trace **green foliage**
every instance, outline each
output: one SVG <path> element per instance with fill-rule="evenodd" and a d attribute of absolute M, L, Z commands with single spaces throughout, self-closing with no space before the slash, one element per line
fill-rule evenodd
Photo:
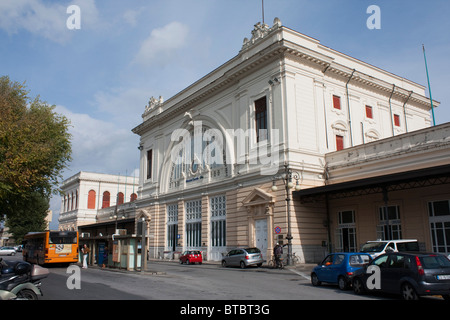
<path fill-rule="evenodd" d="M 16 218 L 20 217 L 29 222 L 34 215 L 40 220 L 41 212 L 36 211 L 30 199 L 43 199 L 48 202 L 50 195 L 57 192 L 58 183 L 62 176 L 62 171 L 71 159 L 71 136 L 69 132 L 70 121 L 64 116 L 54 112 L 55 106 L 51 106 L 37 98 L 30 99 L 24 84 L 10 81 L 9 77 L 3 76 L 0 80 L 0 213 L 5 214 L 9 225 L 15 223 Z M 25 213 L 24 204 L 29 205 L 29 212 Z M 43 208 L 40 202 L 37 208 Z"/>
<path fill-rule="evenodd" d="M 6 224 L 9 228 L 9 231 L 12 233 L 16 243 L 20 244 L 25 236 L 28 232 L 36 232 L 45 231 L 47 225 L 45 221 L 49 207 L 49 199 L 45 197 L 39 192 L 33 192 L 25 196 L 21 195 L 13 196 L 8 203 L 7 211 L 13 213 L 9 215 Z"/>

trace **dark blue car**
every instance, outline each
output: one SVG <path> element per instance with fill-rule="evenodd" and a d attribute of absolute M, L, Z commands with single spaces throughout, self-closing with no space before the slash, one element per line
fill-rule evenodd
<path fill-rule="evenodd" d="M 352 282 L 352 279 L 355 271 L 362 268 L 372 261 L 370 254 L 357 252 L 340 252 L 338 253 L 331 253 L 320 263 L 315 267 L 311 273 L 311 281 L 314 286 L 319 286 L 323 282 L 334 284 L 337 284 L 341 290 L 346 290 Z"/>

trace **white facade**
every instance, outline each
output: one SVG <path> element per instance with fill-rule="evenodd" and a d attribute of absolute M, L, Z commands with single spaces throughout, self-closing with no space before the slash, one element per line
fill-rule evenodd
<path fill-rule="evenodd" d="M 84 172 L 82 171 L 64 181 L 61 187 L 63 194 L 61 201 L 61 209 L 59 219 L 59 230 L 77 230 L 77 226 L 89 224 L 98 222 L 98 215 L 101 210 L 115 206 L 119 198 L 119 204 L 131 202 L 137 198 L 138 179 L 134 177 Z"/>
<path fill-rule="evenodd" d="M 195 247 L 202 249 L 212 257 L 218 257 L 230 246 L 261 244 L 269 253 L 278 235 L 274 233 L 274 226 L 286 231 L 286 208 L 284 188 L 276 193 L 271 192 L 272 179 L 278 177 L 276 184 L 282 185 L 279 175 L 285 165 L 300 173 L 298 178 L 301 188 L 324 185 L 325 153 L 428 127 L 431 123 L 430 111 L 431 105 L 423 86 L 326 47 L 317 40 L 282 26 L 277 18 L 272 26 L 256 24 L 250 40 L 246 38 L 238 55 L 168 100 L 152 98 L 144 111 L 142 124 L 132 130 L 141 137 L 141 162 L 139 184 L 139 206 L 151 220 L 150 233 L 150 254 L 157 256 L 164 252 L 190 247 L 191 231 L 189 207 L 196 200 L 200 211 L 198 217 L 200 237 Z M 216 230 L 213 223 L 215 217 L 211 205 L 217 197 L 225 197 L 226 245 L 217 249 L 213 244 Z M 320 247 L 321 239 L 314 235 L 300 236 L 300 228 L 294 227 L 293 250 L 305 260 L 308 245 L 314 250 Z M 174 221 L 168 217 L 168 207 L 177 205 L 177 244 L 173 246 L 168 236 Z M 265 100 L 263 120 L 268 131 L 258 140 L 258 103 Z M 188 141 L 186 137 L 176 133 L 190 132 L 193 151 L 183 166 L 175 161 L 187 158 L 187 148 L 180 148 L 180 142 Z M 208 163 L 211 158 L 224 160 L 218 164 Z M 200 153 L 196 153 L 195 141 L 200 141 Z M 294 224 L 299 225 L 300 216 L 293 216 Z M 244 133 L 244 140 L 239 140 L 236 133 Z"/>

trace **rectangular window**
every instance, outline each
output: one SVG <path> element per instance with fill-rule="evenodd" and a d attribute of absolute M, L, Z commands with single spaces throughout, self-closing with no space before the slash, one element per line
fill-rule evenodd
<path fill-rule="evenodd" d="M 437 252 L 445 254 L 450 254 L 450 200 L 445 200 L 443 201 L 434 201 L 428 203 L 429 218 L 433 252 Z"/>
<path fill-rule="evenodd" d="M 256 130 L 257 142 L 267 140 L 267 101 L 266 96 L 255 101 L 255 112 Z"/>
<path fill-rule="evenodd" d="M 211 245 L 214 247 L 219 247 L 226 246 L 226 196 L 215 196 L 210 198 L 211 227 Z"/>
<path fill-rule="evenodd" d="M 185 205 L 186 223 L 186 246 L 189 248 L 201 248 L 201 237 L 202 227 L 201 223 L 202 213 L 202 200 L 193 200 L 191 201 L 186 201 Z"/>
<path fill-rule="evenodd" d="M 333 95 L 333 108 L 340 110 L 341 110 L 341 100 L 339 96 Z"/>
<path fill-rule="evenodd" d="M 171 204 L 167 206 L 167 241 L 168 247 L 174 251 L 175 251 L 177 245 L 178 231 L 178 204 Z"/>
<path fill-rule="evenodd" d="M 377 238 L 384 240 L 395 240 L 402 239 L 402 233 L 401 226 L 400 213 L 399 206 L 389 206 L 387 207 L 383 206 L 379 208 L 379 219 L 380 223 L 377 228 Z"/>
<path fill-rule="evenodd" d="M 151 179 L 152 177 L 152 155 L 152 149 L 151 149 L 147 151 L 147 179 Z"/>
<path fill-rule="evenodd" d="M 365 108 L 366 112 L 366 118 L 371 119 L 373 119 L 373 110 L 371 106 L 367 106 L 366 104 Z"/>
<path fill-rule="evenodd" d="M 153 150 L 151 149 L 147 151 L 147 179 L 151 179 L 152 177 L 152 172 L 153 164 L 152 166 L 153 160 Z"/>
<path fill-rule="evenodd" d="M 394 125 L 398 127 L 400 127 L 400 116 L 396 114 L 394 114 Z"/>
<path fill-rule="evenodd" d="M 345 149 L 344 148 L 344 137 L 339 135 L 336 135 L 336 149 L 337 151 Z"/>

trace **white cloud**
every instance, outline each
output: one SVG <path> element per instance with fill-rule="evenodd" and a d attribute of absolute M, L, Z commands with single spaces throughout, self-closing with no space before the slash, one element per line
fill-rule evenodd
<path fill-rule="evenodd" d="M 11 34 L 15 34 L 23 30 L 35 35 L 39 36 L 58 43 L 66 43 L 72 36 L 75 31 L 67 29 L 66 21 L 71 16 L 67 12 L 67 8 L 71 5 L 79 5 L 81 12 L 81 28 L 92 28 L 99 25 L 98 11 L 93 0 L 75 0 L 67 4 L 53 3 L 49 4 L 41 0 L 0 0 L 0 28 Z"/>
<path fill-rule="evenodd" d="M 116 124 L 96 119 L 87 114 L 75 113 L 62 106 L 57 106 L 55 111 L 66 116 L 71 122 L 70 132 L 72 135 L 72 161 L 69 166 L 70 172 L 66 173 L 66 178 L 82 170 L 115 174 L 135 171 L 139 164 L 138 137 L 132 133 L 130 129 L 119 128 Z"/>
<path fill-rule="evenodd" d="M 165 26 L 152 30 L 150 36 L 142 42 L 141 46 L 133 62 L 144 66 L 148 66 L 155 63 L 166 64 L 174 56 L 177 50 L 185 46 L 187 42 L 187 38 L 190 29 L 185 25 L 179 22 L 172 22 Z"/>

